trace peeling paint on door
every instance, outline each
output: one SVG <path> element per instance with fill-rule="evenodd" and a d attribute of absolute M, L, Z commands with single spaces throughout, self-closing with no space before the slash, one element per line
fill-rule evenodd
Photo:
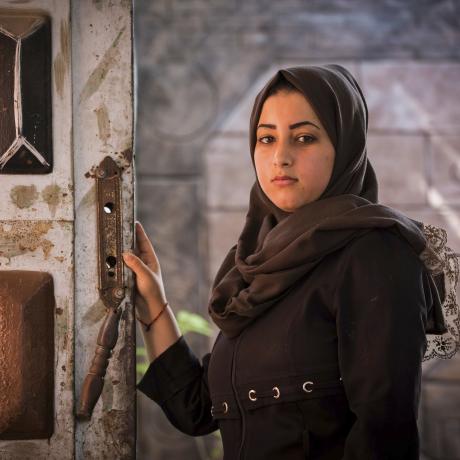
<path fill-rule="evenodd" d="M 67 76 L 69 68 L 70 58 L 70 36 L 69 25 L 67 21 L 61 21 L 60 28 L 60 49 L 54 60 L 53 66 L 54 74 L 54 80 L 57 93 L 62 99 L 63 95 L 64 81 Z"/>
<path fill-rule="evenodd" d="M 27 186 L 23 185 L 19 185 L 12 188 L 10 192 L 10 197 L 12 202 L 19 208 L 25 208 L 29 207 L 36 201 L 38 197 L 38 193 L 37 189 L 35 185 L 31 185 Z"/>
<path fill-rule="evenodd" d="M 50 210 L 52 216 L 54 216 L 57 208 L 61 201 L 61 188 L 56 184 L 50 184 L 42 190 L 41 194 L 43 201 L 47 203 Z"/>
<path fill-rule="evenodd" d="M 86 82 L 81 93 L 80 100 L 83 102 L 90 98 L 99 88 L 99 87 L 106 77 L 111 68 L 116 66 L 119 61 L 119 51 L 117 50 L 117 46 L 124 32 L 125 28 L 124 26 L 118 33 L 110 46 L 104 54 L 100 62 L 91 73 Z"/>
<path fill-rule="evenodd" d="M 104 144 L 107 144 L 107 140 L 111 137 L 110 128 L 110 122 L 108 113 L 106 105 L 103 103 L 101 106 L 95 109 L 96 114 L 99 133 L 99 137 Z"/>
<path fill-rule="evenodd" d="M 97 301 L 87 308 L 82 318 L 83 322 L 93 325 L 99 323 L 104 318 L 106 313 L 106 309 L 104 304 L 101 299 L 98 298 Z"/>
<path fill-rule="evenodd" d="M 54 224 L 49 221 L 9 221 L 8 223 L 0 222 L 0 257 L 5 257 L 9 259 L 26 253 L 35 251 L 40 248 L 43 250 L 44 257 L 48 258 L 50 252 L 54 245 L 51 240 L 45 237 Z"/>

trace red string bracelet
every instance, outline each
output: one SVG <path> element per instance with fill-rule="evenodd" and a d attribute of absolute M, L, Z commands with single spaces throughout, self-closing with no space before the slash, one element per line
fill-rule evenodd
<path fill-rule="evenodd" d="M 168 302 L 166 302 L 163 306 L 159 313 L 155 316 L 151 322 L 147 324 L 147 323 L 144 322 L 136 315 L 137 320 L 142 323 L 145 327 L 145 331 L 149 331 L 152 324 L 156 321 L 166 308 L 168 304 Z"/>

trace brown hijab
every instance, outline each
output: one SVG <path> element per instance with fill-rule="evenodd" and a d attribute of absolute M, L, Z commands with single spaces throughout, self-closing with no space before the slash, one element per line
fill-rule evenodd
<path fill-rule="evenodd" d="M 368 122 L 368 110 L 362 91 L 349 71 L 337 64 L 295 67 L 278 70 L 256 96 L 250 120 L 250 150 L 254 168 L 254 153 L 256 142 L 256 130 L 263 104 L 274 84 L 283 77 L 307 98 L 327 132 L 336 151 L 332 175 L 326 188 L 318 199 L 302 206 L 291 213 L 278 208 L 263 192 L 257 179 L 251 189 L 245 224 L 236 244 L 230 249 L 214 279 L 208 310 L 212 319 L 226 337 L 235 337 L 248 325 L 283 297 L 294 283 L 309 272 L 328 254 L 344 246 L 351 240 L 377 227 L 384 227 L 397 233 L 419 254 L 424 250 L 427 243 L 423 231 L 423 223 L 412 219 L 395 209 L 378 204 L 378 186 L 375 173 L 367 156 L 366 141 Z M 445 331 L 439 297 L 434 295 L 437 305 L 432 309 L 431 328 L 429 332 L 437 333 Z M 434 282 L 431 289 L 436 289 Z"/>

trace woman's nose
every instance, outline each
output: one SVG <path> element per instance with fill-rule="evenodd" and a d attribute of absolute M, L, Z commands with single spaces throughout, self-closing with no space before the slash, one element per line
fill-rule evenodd
<path fill-rule="evenodd" d="M 276 149 L 274 153 L 273 159 L 273 163 L 275 166 L 286 165 L 290 165 L 292 162 L 292 156 L 288 145 L 283 144 L 279 144 Z"/>

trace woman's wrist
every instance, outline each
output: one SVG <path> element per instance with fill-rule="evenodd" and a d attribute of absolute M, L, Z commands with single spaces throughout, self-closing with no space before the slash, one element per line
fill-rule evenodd
<path fill-rule="evenodd" d="M 145 321 L 150 321 L 163 307 L 167 300 L 164 297 L 164 300 L 157 299 L 151 300 L 146 300 L 142 297 L 137 296 L 135 302 L 136 312 L 139 317 Z"/>
<path fill-rule="evenodd" d="M 153 304 L 149 304 L 148 311 L 147 313 L 137 314 L 136 312 L 136 317 L 139 322 L 144 326 L 144 330 L 148 331 L 152 325 L 164 312 L 169 304 L 166 300 L 163 304 L 155 302 Z"/>

